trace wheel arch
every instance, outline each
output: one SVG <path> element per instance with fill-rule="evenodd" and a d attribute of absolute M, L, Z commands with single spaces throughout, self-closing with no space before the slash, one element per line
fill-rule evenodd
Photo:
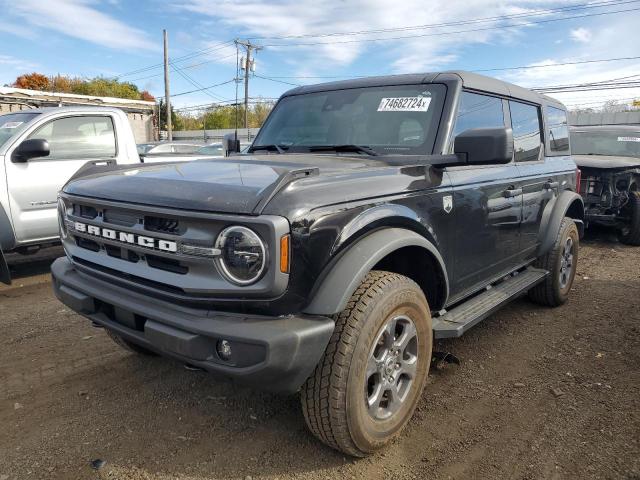
<path fill-rule="evenodd" d="M 563 219 L 566 217 L 572 218 L 576 223 L 580 238 L 584 235 L 584 202 L 581 196 L 577 193 L 570 190 L 564 190 L 553 204 L 548 206 L 548 210 L 545 214 L 546 220 L 542 225 L 546 225 L 546 229 L 541 230 L 541 240 L 538 252 L 539 256 L 543 255 L 551 249 Z"/>
<path fill-rule="evenodd" d="M 448 296 L 449 288 L 447 272 L 443 258 L 433 242 L 412 230 L 396 227 L 389 227 L 373 231 L 353 242 L 329 263 L 310 295 L 311 301 L 303 311 L 308 314 L 332 315 L 344 310 L 350 297 L 369 271 L 376 269 L 391 271 L 407 276 L 418 283 L 425 294 L 432 310 L 439 310 L 444 304 Z"/>

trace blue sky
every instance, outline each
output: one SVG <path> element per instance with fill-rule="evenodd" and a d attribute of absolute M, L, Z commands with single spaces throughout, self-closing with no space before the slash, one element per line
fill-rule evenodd
<path fill-rule="evenodd" d="M 160 97 L 163 93 L 162 72 L 162 28 L 169 31 L 170 55 L 179 69 L 197 84 L 207 86 L 229 81 L 235 76 L 236 48 L 228 40 L 253 37 L 256 43 L 266 46 L 256 55 L 256 76 L 251 81 L 250 96 L 276 97 L 293 84 L 314 83 L 331 80 L 323 77 L 346 77 L 450 69 L 483 70 L 640 56 L 640 1 L 621 0 L 598 8 L 605 0 L 548 1 L 454 0 L 248 0 L 241 2 L 222 0 L 44 0 L 0 0 L 0 85 L 12 83 L 19 74 L 36 71 L 50 75 L 58 73 L 81 77 L 112 76 L 153 67 L 139 73 L 121 76 Z M 484 72 L 529 87 L 590 82 L 640 75 L 640 59 Z M 640 98 L 640 88 L 570 93 L 557 96 L 568 104 L 594 106 L 608 99 Z M 171 100 L 179 107 L 208 103 L 235 97 L 233 82 L 202 92 L 176 96 Z M 196 90 L 196 86 L 174 70 L 171 74 L 172 94 Z M 371 33 L 340 35 L 326 34 L 363 31 Z M 544 13 L 549 9 L 566 8 L 562 13 Z M 627 10 L 619 14 L 595 15 L 620 10 Z M 584 17 L 554 21 L 567 16 Z M 446 22 L 449 26 L 428 27 Z"/>

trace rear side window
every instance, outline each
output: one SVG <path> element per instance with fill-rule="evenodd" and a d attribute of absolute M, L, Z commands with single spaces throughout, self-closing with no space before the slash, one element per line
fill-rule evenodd
<path fill-rule="evenodd" d="M 534 161 L 538 160 L 541 147 L 541 133 L 539 107 L 518 102 L 513 101 L 509 101 L 514 141 L 515 160 L 519 162 Z"/>
<path fill-rule="evenodd" d="M 78 117 L 70 117 L 54 120 L 44 125 L 29 135 L 30 140 L 35 138 L 48 140 L 51 154 L 46 159 L 102 158 L 107 157 L 114 157 L 116 153 L 116 143 L 113 123 L 111 117 L 105 116 L 82 116 Z"/>
<path fill-rule="evenodd" d="M 467 92 L 463 92 L 461 98 L 458 110 L 454 131 L 455 136 L 469 129 L 480 128 L 497 128 L 505 126 L 502 100 L 499 98 Z"/>
<path fill-rule="evenodd" d="M 549 136 L 550 150 L 553 152 L 561 152 L 569 154 L 569 137 L 567 115 L 564 110 L 553 107 L 546 107 L 547 121 L 547 125 Z"/>

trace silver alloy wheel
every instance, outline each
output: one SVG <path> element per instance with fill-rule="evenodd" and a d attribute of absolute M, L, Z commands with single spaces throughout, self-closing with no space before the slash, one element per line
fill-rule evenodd
<path fill-rule="evenodd" d="M 571 237 L 568 237 L 563 248 L 559 275 L 560 288 L 565 289 L 571 277 L 571 276 L 574 265 L 573 259 L 574 255 L 574 243 Z"/>
<path fill-rule="evenodd" d="M 388 319 L 377 336 L 370 353 L 368 360 L 365 381 L 365 401 L 370 415 L 377 420 L 384 420 L 389 418 L 400 409 L 412 387 L 416 376 L 418 357 L 418 344 L 417 331 L 414 323 L 407 315 L 399 315 Z"/>

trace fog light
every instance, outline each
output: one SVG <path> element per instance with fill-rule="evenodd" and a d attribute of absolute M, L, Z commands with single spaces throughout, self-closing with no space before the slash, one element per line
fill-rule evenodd
<path fill-rule="evenodd" d="M 220 340 L 217 344 L 217 352 L 219 356 L 221 359 L 226 361 L 230 359 L 232 354 L 231 343 L 226 340 Z"/>

